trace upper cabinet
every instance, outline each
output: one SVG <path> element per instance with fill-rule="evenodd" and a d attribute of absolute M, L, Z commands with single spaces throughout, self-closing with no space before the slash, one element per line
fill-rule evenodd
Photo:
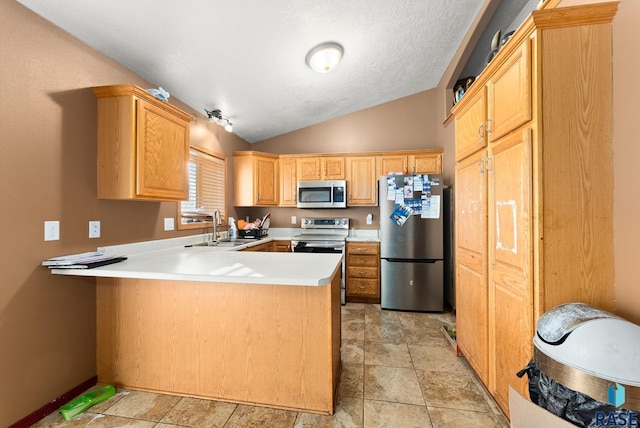
<path fill-rule="evenodd" d="M 274 206 L 278 205 L 278 181 L 279 177 L 278 170 L 278 155 L 249 151 L 244 152 L 234 152 L 234 206 Z"/>
<path fill-rule="evenodd" d="M 421 150 L 417 151 L 389 152 L 380 154 L 377 158 L 377 164 L 378 176 L 388 175 L 390 173 L 417 174 L 442 174 L 442 150 Z"/>
<path fill-rule="evenodd" d="M 94 87 L 93 90 L 98 100 L 97 196 L 101 199 L 121 199 L 171 201 L 188 200 L 189 125 L 193 117 L 168 103 L 155 98 L 145 90 L 134 85 L 119 85 Z"/>
<path fill-rule="evenodd" d="M 397 164 L 409 173 L 424 174 L 442 174 L 442 150 L 434 149 L 383 152 L 343 153 L 339 156 L 324 154 L 306 154 L 302 155 L 286 154 L 279 155 L 253 151 L 242 151 L 234 152 L 234 206 L 270 206 L 297 207 L 297 183 L 301 181 L 318 180 L 347 180 L 347 203 L 348 207 L 363 206 L 376 206 L 378 202 L 378 178 L 390 172 L 396 172 Z"/>
<path fill-rule="evenodd" d="M 280 175 L 280 191 L 279 206 L 286 206 L 295 207 L 297 204 L 297 163 L 296 158 L 290 157 L 280 157 L 279 161 Z"/>
<path fill-rule="evenodd" d="M 345 158 L 332 156 L 324 157 L 315 156 L 311 157 L 299 157 L 297 160 L 298 176 L 298 180 L 302 181 L 309 180 L 334 180 L 345 179 Z"/>
<path fill-rule="evenodd" d="M 348 206 L 373 206 L 377 205 L 377 197 L 378 193 L 377 188 L 376 161 L 375 156 L 348 156 L 346 167 L 347 175 L 347 202 Z"/>

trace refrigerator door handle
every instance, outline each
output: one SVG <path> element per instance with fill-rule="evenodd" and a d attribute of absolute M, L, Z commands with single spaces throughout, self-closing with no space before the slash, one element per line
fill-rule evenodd
<path fill-rule="evenodd" d="M 385 260 L 389 262 L 396 263 L 394 262 L 401 263 L 436 263 L 442 261 L 442 259 L 417 259 L 397 258 L 382 258 Z"/>

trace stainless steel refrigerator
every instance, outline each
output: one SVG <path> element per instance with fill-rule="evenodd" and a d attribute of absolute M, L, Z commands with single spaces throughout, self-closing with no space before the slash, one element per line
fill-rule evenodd
<path fill-rule="evenodd" d="M 445 253 L 444 249 L 445 233 L 445 216 L 450 216 L 450 192 L 446 191 L 441 175 L 397 175 L 381 177 L 379 181 L 381 274 L 381 307 L 385 309 L 416 311 L 443 311 L 444 301 Z"/>

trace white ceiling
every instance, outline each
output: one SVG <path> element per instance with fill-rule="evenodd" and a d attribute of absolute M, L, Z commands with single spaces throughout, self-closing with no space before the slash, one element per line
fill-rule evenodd
<path fill-rule="evenodd" d="M 172 0 L 17 0 L 22 4 L 169 93 L 204 115 L 204 109 L 221 109 L 234 125 L 234 133 L 249 142 L 255 142 L 436 87 L 484 0 L 303 0 L 237 1 L 193 0 L 182 2 Z M 345 49 L 343 60 L 335 70 L 327 74 L 317 74 L 305 65 L 305 56 L 312 47 L 325 41 L 338 41 Z"/>

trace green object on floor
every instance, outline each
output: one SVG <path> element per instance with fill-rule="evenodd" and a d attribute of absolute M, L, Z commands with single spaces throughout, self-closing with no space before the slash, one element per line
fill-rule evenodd
<path fill-rule="evenodd" d="M 116 392 L 115 387 L 111 385 L 106 385 L 95 390 L 87 394 L 81 396 L 73 400 L 60 408 L 60 412 L 66 420 L 68 420 L 78 415 L 91 407 L 112 397 Z"/>

